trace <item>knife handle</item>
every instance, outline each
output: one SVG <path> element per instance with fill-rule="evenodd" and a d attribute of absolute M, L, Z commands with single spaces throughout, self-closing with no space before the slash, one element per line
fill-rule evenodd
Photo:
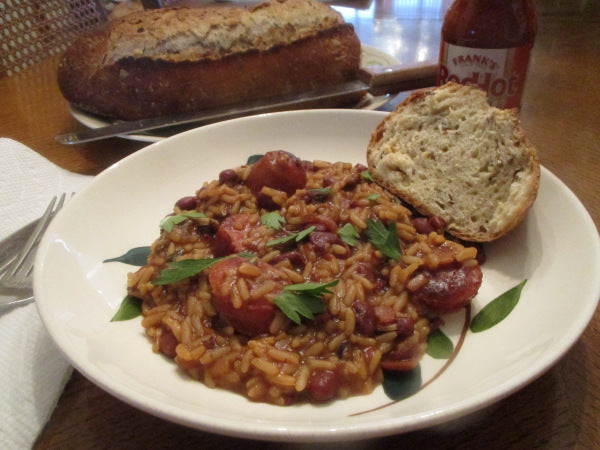
<path fill-rule="evenodd" d="M 433 86 L 436 84 L 438 65 L 438 61 L 429 60 L 408 64 L 401 64 L 386 66 L 368 66 L 364 67 L 359 70 L 359 79 L 371 86 L 370 91 L 373 95 L 379 95 L 385 93 L 398 92 Z"/>

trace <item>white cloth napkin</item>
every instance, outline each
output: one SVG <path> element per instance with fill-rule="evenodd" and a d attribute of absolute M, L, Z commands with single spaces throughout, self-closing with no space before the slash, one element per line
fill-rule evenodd
<path fill-rule="evenodd" d="M 0 317 L 0 449 L 29 449 L 48 420 L 73 369 L 47 333 L 39 317 L 34 303 L 14 309 Z M 76 192 L 93 177 L 71 173 L 55 165 L 21 143 L 5 138 L 0 138 L 0 240 L 40 216 L 53 196 L 65 192 Z"/>

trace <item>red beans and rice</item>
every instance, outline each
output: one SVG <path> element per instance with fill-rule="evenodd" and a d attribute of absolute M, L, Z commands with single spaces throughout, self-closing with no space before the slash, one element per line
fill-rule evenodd
<path fill-rule="evenodd" d="M 128 275 L 129 294 L 143 299 L 143 325 L 153 344 L 153 350 L 174 359 L 180 368 L 208 386 L 232 390 L 254 401 L 283 405 L 309 401 L 320 402 L 369 393 L 382 382 L 382 370 L 412 370 L 426 351 L 427 336 L 441 314 L 462 308 L 477 291 L 482 279 L 475 248 L 445 239 L 438 219 L 413 218 L 410 211 L 388 192 L 364 176 L 367 168 L 359 164 L 301 161 L 284 151 L 270 152 L 255 163 L 221 172 L 219 179 L 205 184 L 194 196 L 182 198 L 175 204 L 173 215 L 198 212 L 206 217 L 190 216 L 169 230 L 163 230 L 152 246 L 147 265 Z M 273 303 L 286 286 L 307 283 L 329 283 L 337 281 L 322 297 L 324 311 L 297 324 Z M 169 284 L 156 285 L 152 282 L 173 260 L 223 258 L 200 273 Z M 394 224 L 401 251 L 398 261 L 385 255 L 367 236 L 368 221 L 378 221 L 386 227 Z M 266 224 L 260 218 L 275 210 L 282 219 L 280 230 Z M 340 238 L 340 229 L 350 223 L 359 235 L 354 243 Z M 303 232 L 313 230 L 299 240 L 292 239 L 273 245 L 275 240 Z"/>

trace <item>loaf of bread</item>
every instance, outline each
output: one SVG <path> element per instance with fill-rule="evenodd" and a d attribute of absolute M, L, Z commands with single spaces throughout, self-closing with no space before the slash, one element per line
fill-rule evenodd
<path fill-rule="evenodd" d="M 128 120 L 204 110 L 261 98 L 303 91 L 355 79 L 360 63 L 360 43 L 351 24 L 347 24 L 337 11 L 317 0 L 274 0 L 251 8 L 220 6 L 173 9 L 156 9 L 136 12 L 109 22 L 106 26 L 80 38 L 65 53 L 58 68 L 58 85 L 65 98 L 82 109 L 108 117 Z"/>
<path fill-rule="evenodd" d="M 425 216 L 440 216 L 446 223 L 448 233 L 465 240 L 479 242 L 491 241 L 504 235 L 519 223 L 535 200 L 539 185 L 540 169 L 536 151 L 526 137 L 520 124 L 517 109 L 503 110 L 490 106 L 485 93 L 476 87 L 449 83 L 442 86 L 413 92 L 374 131 L 368 146 L 367 157 L 369 169 L 374 179 Z"/>

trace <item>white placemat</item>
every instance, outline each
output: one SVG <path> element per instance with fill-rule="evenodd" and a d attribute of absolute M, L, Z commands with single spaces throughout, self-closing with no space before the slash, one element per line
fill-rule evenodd
<path fill-rule="evenodd" d="M 72 368 L 48 335 L 38 315 L 35 303 L 15 309 L 0 316 L 0 372 L 2 380 L 0 384 L 0 449 L 29 449 L 48 420 L 71 373 Z M 53 196 L 66 192 L 76 192 L 93 177 L 71 173 L 55 165 L 23 144 L 7 138 L 0 138 L 0 240 L 41 215 Z"/>

